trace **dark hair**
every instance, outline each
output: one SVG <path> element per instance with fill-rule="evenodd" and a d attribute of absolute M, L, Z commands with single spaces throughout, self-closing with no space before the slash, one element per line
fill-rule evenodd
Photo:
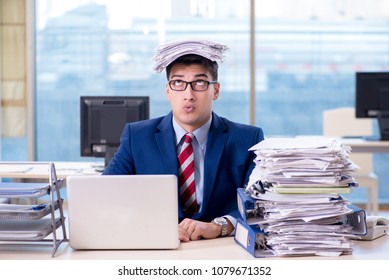
<path fill-rule="evenodd" d="M 188 54 L 178 58 L 166 67 L 166 71 L 167 79 L 169 80 L 170 73 L 172 68 L 175 64 L 181 64 L 188 65 L 197 64 L 203 66 L 209 71 L 211 75 L 213 80 L 216 81 L 218 80 L 218 65 L 216 61 L 214 62 L 202 56 L 194 54 Z"/>

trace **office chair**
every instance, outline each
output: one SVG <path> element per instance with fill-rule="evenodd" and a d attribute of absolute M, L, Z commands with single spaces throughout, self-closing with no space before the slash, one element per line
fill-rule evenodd
<path fill-rule="evenodd" d="M 336 137 L 349 136 L 368 136 L 372 135 L 372 119 L 357 119 L 355 116 L 355 109 L 351 107 L 342 107 L 323 111 L 323 135 L 326 136 Z M 355 153 L 351 152 L 350 157 L 351 160 L 361 168 L 352 175 L 360 187 L 367 187 L 367 211 L 369 215 L 378 215 L 378 176 L 373 171 L 373 161 L 372 154 L 368 153 Z"/>

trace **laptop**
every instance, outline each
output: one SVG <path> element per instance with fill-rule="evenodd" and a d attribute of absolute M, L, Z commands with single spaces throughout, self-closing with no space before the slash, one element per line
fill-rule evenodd
<path fill-rule="evenodd" d="M 177 187 L 177 177 L 173 175 L 92 175 L 88 176 L 70 176 L 66 178 L 67 185 L 69 236 L 69 244 L 74 249 L 175 249 L 179 246 L 178 231 L 178 210 Z"/>

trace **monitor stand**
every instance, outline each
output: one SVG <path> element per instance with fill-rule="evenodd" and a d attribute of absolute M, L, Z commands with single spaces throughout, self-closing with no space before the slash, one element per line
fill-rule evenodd
<path fill-rule="evenodd" d="M 381 136 L 379 135 L 372 135 L 370 136 L 363 136 L 362 139 L 366 141 L 381 141 Z"/>
<path fill-rule="evenodd" d="M 109 163 L 111 159 L 112 159 L 118 148 L 119 147 L 113 146 L 108 146 L 107 148 L 106 146 L 105 157 L 105 167 L 108 166 Z"/>
<path fill-rule="evenodd" d="M 380 139 L 378 140 L 389 140 L 389 111 L 379 111 L 377 117 L 380 134 Z"/>

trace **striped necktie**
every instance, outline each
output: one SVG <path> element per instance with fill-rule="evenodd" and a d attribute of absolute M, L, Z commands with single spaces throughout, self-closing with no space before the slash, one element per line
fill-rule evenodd
<path fill-rule="evenodd" d="M 181 202 L 181 206 L 184 213 L 191 214 L 195 214 L 197 211 L 197 204 L 195 190 L 194 165 L 194 154 L 192 145 L 192 141 L 194 136 L 191 132 L 185 135 L 185 139 L 182 147 L 181 152 L 178 157 L 179 165 L 179 179 Z"/>

